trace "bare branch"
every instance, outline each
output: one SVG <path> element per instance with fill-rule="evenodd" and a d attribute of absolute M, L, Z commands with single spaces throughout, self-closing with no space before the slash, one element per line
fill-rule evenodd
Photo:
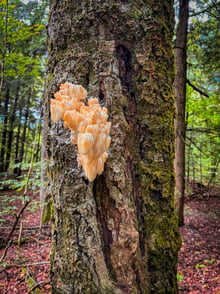
<path fill-rule="evenodd" d="M 187 128 L 186 131 L 196 132 L 207 133 L 213 133 L 219 135 L 220 131 L 220 129 L 218 128 Z"/>
<path fill-rule="evenodd" d="M 51 284 L 48 282 L 38 282 L 40 283 L 36 283 L 28 292 L 28 294 L 33 292 L 33 290 L 37 289 L 35 288 L 40 288 L 42 286 Z"/>
<path fill-rule="evenodd" d="M 209 95 L 204 92 L 193 84 L 187 79 L 187 84 L 191 86 L 194 90 L 198 92 L 202 95 L 208 98 L 209 98 Z"/>
<path fill-rule="evenodd" d="M 11 239 L 9 243 L 8 241 L 8 243 L 3 253 L 3 254 L 0 259 L 0 265 L 2 263 L 4 259 L 7 254 L 7 252 L 10 246 L 11 246 L 12 241 Z"/>
<path fill-rule="evenodd" d="M 0 269 L 0 273 L 4 272 L 6 270 L 14 267 L 18 268 L 25 267 L 37 266 L 44 265 L 48 265 L 51 263 L 48 261 L 44 261 L 46 262 L 38 262 L 30 264 L 12 264 L 6 265 L 1 271 Z"/>
<path fill-rule="evenodd" d="M 216 3 L 214 3 L 204 9 L 200 11 L 193 13 L 189 14 L 189 17 L 193 17 L 207 12 L 207 13 L 211 13 L 208 11 L 213 8 L 216 8 L 218 11 Z"/>
<path fill-rule="evenodd" d="M 186 136 L 186 140 L 187 139 L 201 152 L 202 152 L 201 148 L 197 146 L 197 145 L 190 137 Z M 190 145 L 186 143 L 187 146 L 191 146 Z"/>
<path fill-rule="evenodd" d="M 29 201 L 26 201 L 17 214 L 13 225 L 6 239 L 6 241 L 7 243 L 10 239 L 14 231 L 19 220 L 22 215 L 22 214 L 26 207 L 30 202 L 32 200 L 27 200 Z"/>

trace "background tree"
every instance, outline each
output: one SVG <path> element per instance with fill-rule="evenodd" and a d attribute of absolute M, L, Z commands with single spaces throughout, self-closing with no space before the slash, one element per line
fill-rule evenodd
<path fill-rule="evenodd" d="M 174 116 L 172 39 L 173 27 L 173 14 L 172 1 L 105 1 L 69 1 L 51 1 L 48 29 L 49 54 L 47 87 L 45 104 L 47 111 L 45 117 L 47 138 L 46 143 L 49 166 L 50 184 L 47 194 L 51 196 L 51 206 L 53 226 L 53 246 L 51 258 L 51 280 L 54 293 L 177 293 L 176 270 L 177 254 L 180 244 L 177 221 L 175 216 L 173 199 L 174 185 L 173 163 L 174 155 L 174 135 L 173 120 Z M 110 154 L 103 174 L 95 179 L 94 183 L 89 183 L 77 165 L 75 146 L 69 144 L 69 130 L 63 128 L 62 122 L 51 124 L 49 112 L 49 100 L 58 89 L 59 85 L 66 81 L 83 84 L 91 96 L 98 97 L 102 105 L 107 106 L 112 124 Z"/>
<path fill-rule="evenodd" d="M 188 24 L 189 4 L 189 0 L 179 0 L 179 19 L 178 23 L 174 50 L 175 58 L 176 71 L 174 83 L 175 103 L 176 107 L 175 130 L 175 162 L 174 160 L 176 178 L 175 187 L 175 208 L 177 212 L 179 219 L 179 225 L 184 225 L 184 204 L 185 182 L 185 131 L 186 133 L 185 124 L 185 116 L 186 94 L 187 67 L 187 40 Z"/>
<path fill-rule="evenodd" d="M 175 44 L 175 59 L 176 63 L 175 92 L 177 115 L 175 121 L 176 136 L 175 149 L 175 168 L 176 176 L 175 199 L 175 205 L 179 218 L 179 225 L 184 225 L 184 210 L 185 176 L 185 168 L 187 172 L 187 183 L 193 183 L 197 181 L 209 184 L 213 182 L 217 183 L 217 176 L 219 169 L 219 113 L 218 109 L 219 99 L 218 93 L 219 89 L 219 63 L 215 61 L 219 59 L 219 51 L 217 50 L 219 41 L 218 35 L 219 13 L 220 7 L 217 1 L 199 1 L 190 2 L 190 16 L 189 13 L 189 1 L 182 1 L 176 4 L 176 8 L 178 16 L 178 23 Z M 188 17 L 190 18 L 188 27 Z"/>

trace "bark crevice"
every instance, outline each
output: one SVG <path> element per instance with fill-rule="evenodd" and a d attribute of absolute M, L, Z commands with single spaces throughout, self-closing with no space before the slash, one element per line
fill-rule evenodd
<path fill-rule="evenodd" d="M 107 210 L 111 207 L 115 208 L 115 205 L 114 200 L 110 198 L 109 191 L 106 185 L 102 176 L 100 176 L 95 182 L 93 188 L 94 198 L 96 202 L 97 214 L 97 218 L 100 234 L 101 237 L 102 235 L 102 246 L 105 262 L 110 275 L 115 281 L 116 277 L 112 264 L 111 263 L 110 253 L 111 251 L 111 245 L 113 240 L 111 231 L 108 229 L 107 220 L 108 211 Z"/>

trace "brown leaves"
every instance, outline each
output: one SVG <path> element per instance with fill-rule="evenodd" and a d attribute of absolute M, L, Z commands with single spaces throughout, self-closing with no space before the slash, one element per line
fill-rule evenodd
<path fill-rule="evenodd" d="M 49 277 L 51 239 L 50 234 L 50 225 L 43 226 L 41 231 L 39 226 L 40 222 L 40 206 L 34 213 L 28 209 L 24 211 L 22 220 L 23 224 L 23 228 L 21 237 L 22 241 L 20 248 L 17 244 L 19 233 L 19 223 L 16 227 L 13 236 L 11 236 L 11 246 L 8 248 L 7 253 L 3 261 L 0 265 L 0 293 L 20 294 L 27 293 L 51 293 L 51 289 Z M 3 230 L 0 226 L 0 235 L 7 236 L 13 223 L 14 217 L 13 215 L 7 215 L 7 226 Z M 30 193 L 32 200 L 31 205 L 39 196 L 35 193 Z M 15 204 L 18 210 L 23 207 L 21 201 L 17 201 Z M 4 247 L 0 252 L 0 259 L 4 252 Z M 30 292 L 31 288 L 34 288 L 34 291 Z M 12 194 L 16 193 L 14 190 Z"/>
<path fill-rule="evenodd" d="M 220 199 L 215 197 L 209 199 L 188 201 L 185 207 L 185 226 L 181 228 L 183 243 L 179 256 L 179 263 L 178 272 L 183 276 L 183 280 L 179 284 L 179 293 L 204 294 L 220 294 L 220 278 L 219 274 L 220 260 L 219 261 L 220 251 L 219 241 L 220 239 L 220 224 L 219 220 L 220 214 Z"/>

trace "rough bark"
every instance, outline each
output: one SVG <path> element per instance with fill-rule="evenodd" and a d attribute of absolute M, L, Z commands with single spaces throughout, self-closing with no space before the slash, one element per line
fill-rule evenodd
<path fill-rule="evenodd" d="M 176 73 L 174 83 L 175 103 L 176 107 L 175 130 L 175 160 L 174 162 L 176 178 L 175 191 L 175 208 L 178 215 L 179 221 L 180 226 L 184 225 L 184 204 L 185 182 L 185 139 L 186 135 L 185 118 L 186 91 L 187 74 L 186 69 L 187 71 L 187 34 L 188 24 L 189 4 L 189 0 L 179 0 L 179 20 L 176 37 L 174 53 L 175 57 Z"/>
<path fill-rule="evenodd" d="M 47 112 L 45 117 L 47 138 L 46 145 L 49 163 L 50 186 L 47 190 L 52 202 L 50 207 L 53 224 L 53 247 L 51 257 L 51 277 L 53 293 L 117 294 L 177 293 L 176 271 L 177 255 L 180 244 L 177 220 L 175 216 L 173 199 L 174 189 L 173 161 L 174 157 L 174 98 L 172 86 L 174 77 L 172 43 L 173 17 L 172 1 L 115 1 L 69 1 L 52 1 L 48 30 L 49 53 L 46 104 Z M 85 178 L 82 170 L 78 168 L 76 158 L 76 147 L 69 144 L 69 131 L 63 128 L 62 122 L 51 124 L 49 112 L 49 100 L 58 89 L 59 85 L 66 81 L 82 84 L 88 91 L 90 96 L 98 97 L 101 103 L 108 108 L 112 127 L 111 133 L 112 139 L 109 156 L 104 173 L 91 183 Z"/>

